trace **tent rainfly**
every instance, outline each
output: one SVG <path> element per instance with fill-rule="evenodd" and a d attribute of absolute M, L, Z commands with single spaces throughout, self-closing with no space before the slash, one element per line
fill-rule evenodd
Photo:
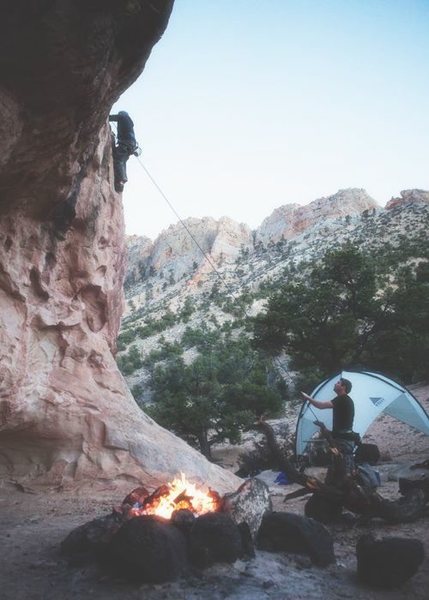
<path fill-rule="evenodd" d="M 354 431 L 363 436 L 372 422 L 382 413 L 386 413 L 420 431 L 429 435 L 429 416 L 413 395 L 404 387 L 381 374 L 366 371 L 360 372 L 343 371 L 319 384 L 311 395 L 315 399 L 321 401 L 331 400 L 335 397 L 334 384 L 342 377 L 350 380 L 352 384 L 352 390 L 350 394 L 354 402 L 355 408 Z M 308 402 L 304 402 L 297 421 L 296 438 L 296 454 L 301 455 L 305 453 L 308 443 L 319 429 L 314 423 L 316 419 L 323 422 L 328 429 L 332 430 L 332 410 L 321 410 L 311 406 Z"/>

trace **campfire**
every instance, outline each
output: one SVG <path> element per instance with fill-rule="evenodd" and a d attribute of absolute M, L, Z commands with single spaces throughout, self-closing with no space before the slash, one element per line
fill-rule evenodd
<path fill-rule="evenodd" d="M 174 512 L 181 510 L 187 510 L 198 516 L 212 512 L 218 512 L 221 508 L 222 500 L 219 494 L 211 489 L 205 490 L 188 481 L 182 472 L 181 476 L 176 478 L 172 481 L 158 488 L 151 495 L 146 489 L 141 487 L 134 490 L 125 498 L 119 510 L 127 518 L 146 515 L 153 515 L 167 519 L 170 519 Z"/>
<path fill-rule="evenodd" d="M 221 497 L 217 492 L 191 482 L 182 474 L 172 481 L 161 486 L 152 493 L 143 487 L 136 488 L 129 493 L 122 503 L 109 514 L 97 518 L 73 530 L 61 544 L 62 553 L 76 564 L 83 564 L 95 560 L 108 572 L 120 577 L 145 583 L 157 583 L 173 580 L 186 573 L 192 568 L 202 569 L 219 562 L 233 563 L 238 558 L 254 557 L 254 539 L 266 512 L 271 510 L 268 488 L 264 483 L 256 479 L 246 481 L 235 491 Z"/>
<path fill-rule="evenodd" d="M 396 501 L 388 501 L 358 483 L 343 489 L 325 483 L 296 469 L 289 459 L 283 456 L 277 446 L 273 431 L 266 423 L 262 423 L 274 455 L 291 479 L 302 486 L 302 490 L 296 490 L 285 496 L 285 500 L 309 493 L 313 494 L 305 507 L 306 516 L 285 512 L 273 512 L 268 486 L 256 478 L 246 480 L 237 490 L 221 496 L 212 490 L 206 490 L 188 481 L 183 474 L 151 493 L 144 487 L 135 488 L 110 514 L 96 518 L 72 531 L 61 543 L 61 551 L 74 565 L 81 565 L 95 561 L 107 572 L 130 581 L 154 584 L 172 581 L 197 569 L 204 569 L 216 563 L 234 563 L 238 558 L 247 559 L 255 557 L 255 548 L 266 551 L 307 554 L 315 565 L 325 567 L 335 561 L 334 542 L 321 517 L 338 515 L 336 511 L 344 506 L 355 512 L 373 516 L 381 516 L 392 523 L 422 515 L 429 498 L 428 480 L 400 479 L 400 488 L 403 498 Z M 424 548 L 420 540 L 389 538 L 379 541 L 365 534 L 357 545 L 358 575 L 362 581 L 379 586 L 391 587 L 406 581 L 416 572 L 424 558 Z M 399 578 L 392 580 L 390 573 L 399 573 Z M 395 569 L 392 570 L 392 557 L 395 557 Z"/>

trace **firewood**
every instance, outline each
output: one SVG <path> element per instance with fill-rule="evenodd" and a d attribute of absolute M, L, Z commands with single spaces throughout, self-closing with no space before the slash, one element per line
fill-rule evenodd
<path fill-rule="evenodd" d="M 303 472 L 298 471 L 290 458 L 285 456 L 280 449 L 271 426 L 260 418 L 256 424 L 256 428 L 263 432 L 267 440 L 267 444 L 275 460 L 281 469 L 292 482 L 302 485 L 304 489 L 301 493 L 295 492 L 289 494 L 288 499 L 309 493 L 319 493 L 336 504 L 341 503 L 343 507 L 355 513 L 371 517 L 380 517 L 390 522 L 400 523 L 413 521 L 421 516 L 429 499 L 429 484 L 414 485 L 404 486 L 403 495 L 399 500 L 390 501 L 384 498 L 372 489 L 368 489 L 362 485 L 353 477 L 345 474 L 345 469 L 339 478 L 340 484 L 327 484 L 315 477 L 307 475 Z M 339 474 L 344 467 L 341 453 L 338 453 L 335 458 Z"/>

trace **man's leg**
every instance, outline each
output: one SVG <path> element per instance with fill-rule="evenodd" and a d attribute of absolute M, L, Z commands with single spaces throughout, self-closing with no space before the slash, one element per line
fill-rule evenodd
<path fill-rule="evenodd" d="M 114 167 L 115 187 L 116 191 L 122 191 L 125 183 L 128 181 L 127 176 L 126 167 L 126 163 L 129 157 L 129 153 L 127 148 L 122 145 L 118 145 L 114 150 L 113 154 L 114 162 Z"/>
<path fill-rule="evenodd" d="M 325 484 L 336 485 L 341 485 L 346 476 L 351 476 L 355 470 L 354 457 L 353 453 L 354 449 L 354 443 L 350 441 L 335 439 L 335 445 L 339 453 L 340 454 L 332 454 L 331 464 L 328 468 L 325 480 Z"/>
<path fill-rule="evenodd" d="M 354 442 L 350 441 L 342 440 L 339 443 L 338 448 L 342 455 L 343 455 L 346 474 L 350 476 L 354 473 L 355 469 L 354 454 L 354 446 L 355 448 Z"/>

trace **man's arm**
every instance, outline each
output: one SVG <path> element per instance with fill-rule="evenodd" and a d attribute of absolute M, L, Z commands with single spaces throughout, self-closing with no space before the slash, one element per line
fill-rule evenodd
<path fill-rule="evenodd" d="M 315 400 L 310 396 L 307 394 L 303 392 L 301 392 L 302 396 L 314 406 L 319 409 L 328 409 L 328 408 L 332 409 L 334 404 L 330 401 L 321 401 Z"/>
<path fill-rule="evenodd" d="M 109 122 L 118 122 L 119 118 L 118 120 L 118 115 L 109 115 Z"/>

